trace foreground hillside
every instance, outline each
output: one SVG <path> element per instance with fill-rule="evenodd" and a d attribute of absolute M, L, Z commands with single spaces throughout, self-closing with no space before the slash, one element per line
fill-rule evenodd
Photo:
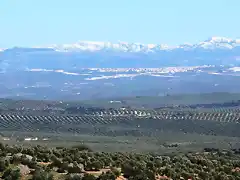
<path fill-rule="evenodd" d="M 226 180 L 231 180 L 240 179 L 240 149 L 234 149 L 227 151 L 216 149 L 207 148 L 202 151 L 197 153 L 175 154 L 163 155 L 157 154 L 121 153 L 117 152 L 113 153 L 99 152 L 93 152 L 87 147 L 83 145 L 66 148 L 62 147 L 50 148 L 39 146 L 24 147 L 20 146 L 12 146 L 0 144 L 0 148 L 1 152 L 0 157 L 0 172 L 2 179 L 11 179 L 18 180 L 22 179 L 43 180 L 100 180 L 113 180 L 117 179 L 142 180 L 169 179 L 181 179 L 185 180 L 192 179 L 207 180 L 205 179 Z"/>

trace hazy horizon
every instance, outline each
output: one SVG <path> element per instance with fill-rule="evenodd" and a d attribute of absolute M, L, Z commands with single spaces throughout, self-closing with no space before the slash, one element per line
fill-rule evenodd
<path fill-rule="evenodd" d="M 168 1 L 150 0 L 148 2 L 132 0 L 134 1 L 123 0 L 118 2 L 114 2 L 109 0 L 97 1 L 87 1 L 71 0 L 67 1 L 45 0 L 39 1 L 23 0 L 25 1 L 2 0 L 0 3 L 0 17 L 1 23 L 0 44 L 0 48 L 7 48 L 17 46 L 22 46 L 26 47 L 53 44 L 73 43 L 79 41 L 104 41 L 115 42 L 119 41 L 136 42 L 147 44 L 167 44 L 171 46 L 185 43 L 189 43 L 193 44 L 213 36 L 226 37 L 235 39 L 239 38 L 238 30 L 240 25 L 236 23 L 240 14 L 238 8 L 240 5 L 240 1 L 227 1 L 223 0 L 219 1 L 214 0 L 210 2 L 206 0 L 195 2 L 189 0 L 177 1 L 172 0 Z"/>

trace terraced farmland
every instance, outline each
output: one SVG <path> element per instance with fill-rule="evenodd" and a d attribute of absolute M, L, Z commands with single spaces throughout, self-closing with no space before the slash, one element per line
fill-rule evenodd
<path fill-rule="evenodd" d="M 195 133 L 196 134 L 215 135 L 236 137 L 240 137 L 240 101 L 232 102 L 210 104 L 176 105 L 170 106 L 170 105 L 153 108 L 148 108 L 129 106 L 113 108 L 98 105 L 94 106 L 86 103 L 69 102 L 31 101 L 25 101 L 1 100 L 0 105 L 0 131 L 29 132 L 37 132 L 61 134 L 82 134 L 95 135 L 118 136 L 152 136 L 157 137 L 164 132 L 181 132 L 189 134 Z M 138 97 L 136 101 L 140 101 Z"/>
<path fill-rule="evenodd" d="M 89 134 L 114 136 L 123 135 L 146 136 L 157 136 L 161 132 L 178 132 L 203 134 L 220 135 L 240 137 L 240 114 L 239 110 L 235 108 L 209 111 L 195 110 L 169 110 L 163 109 L 159 110 L 149 109 L 129 109 L 123 108 L 121 109 L 111 109 L 95 111 L 86 111 L 89 113 L 61 114 L 54 114 L 54 112 L 46 114 L 38 115 L 42 113 L 19 111 L 12 112 L 6 111 L 2 111 L 0 115 L 0 130 L 31 132 L 39 131 L 40 132 L 60 133 Z"/>

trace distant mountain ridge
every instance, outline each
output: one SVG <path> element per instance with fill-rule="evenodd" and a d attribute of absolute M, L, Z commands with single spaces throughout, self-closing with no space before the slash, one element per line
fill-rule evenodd
<path fill-rule="evenodd" d="M 224 37 L 212 37 L 202 42 L 200 42 L 196 44 L 191 44 L 187 43 L 183 44 L 173 47 L 163 44 L 146 44 L 138 43 L 120 42 L 116 43 L 106 42 L 82 41 L 76 42 L 78 43 L 68 44 L 56 45 L 56 44 L 44 47 L 33 47 L 23 48 L 19 47 L 9 48 L 11 49 L 18 50 L 23 49 L 27 50 L 46 51 L 69 52 L 77 52 L 86 51 L 90 52 L 103 51 L 126 52 L 145 53 L 151 53 L 162 51 L 168 51 L 181 49 L 186 50 L 196 50 L 194 49 L 211 50 L 217 49 L 226 50 L 230 50 L 236 48 L 240 48 L 240 39 L 232 39 Z M 2 51 L 4 52 L 9 50 L 10 49 L 1 50 L 0 48 L 0 52 Z"/>
<path fill-rule="evenodd" d="M 37 47 L 16 47 L 5 49 L 0 49 L 0 97 L 32 99 L 69 99 L 67 100 L 106 98 L 134 96 L 160 96 L 185 93 L 197 93 L 224 92 L 239 93 L 240 87 L 239 79 L 240 77 L 240 40 L 221 37 L 212 37 L 205 41 L 194 44 L 183 44 L 175 47 L 171 47 L 167 45 L 155 44 L 128 43 L 124 42 L 115 43 L 105 42 L 95 42 L 83 41 L 73 44 L 54 45 Z"/>
<path fill-rule="evenodd" d="M 145 53 L 150 52 L 156 52 L 166 50 L 174 50 L 178 49 L 191 50 L 198 48 L 205 49 L 232 49 L 236 47 L 240 47 L 240 39 L 231 39 L 223 37 L 212 37 L 207 40 L 196 44 L 190 44 L 188 43 L 182 44 L 178 46 L 172 47 L 165 44 L 148 44 L 136 43 L 120 42 L 116 43 L 106 42 L 101 42 L 81 41 L 77 43 L 73 44 L 54 45 L 50 46 L 48 47 L 57 51 L 93 51 L 110 50 L 124 52 L 141 52 Z"/>
<path fill-rule="evenodd" d="M 0 52 L 0 72 L 15 71 L 30 69 L 51 69 L 56 70 L 61 69 L 65 71 L 75 70 L 81 68 L 157 68 L 161 67 L 192 66 L 214 65 L 219 66 L 223 65 L 226 66 L 236 67 L 240 66 L 240 39 L 231 39 L 223 37 L 211 37 L 205 41 L 194 44 L 183 44 L 175 47 L 171 47 L 166 45 L 156 44 L 126 43 L 126 42 L 113 43 L 107 42 L 95 42 L 83 41 L 73 44 L 53 45 L 42 47 L 15 47 L 6 49 Z"/>

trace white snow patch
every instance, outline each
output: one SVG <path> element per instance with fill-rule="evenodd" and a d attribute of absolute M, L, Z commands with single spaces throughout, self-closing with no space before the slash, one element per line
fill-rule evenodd
<path fill-rule="evenodd" d="M 236 72 L 239 72 L 240 71 L 240 67 L 231 67 L 233 68 L 229 68 L 228 70 Z"/>
<path fill-rule="evenodd" d="M 59 70 L 47 69 L 28 69 L 25 71 L 36 72 L 53 72 L 60 73 L 68 75 L 83 76 L 90 75 L 88 74 L 83 74 L 72 72 L 68 72 L 63 70 Z"/>

